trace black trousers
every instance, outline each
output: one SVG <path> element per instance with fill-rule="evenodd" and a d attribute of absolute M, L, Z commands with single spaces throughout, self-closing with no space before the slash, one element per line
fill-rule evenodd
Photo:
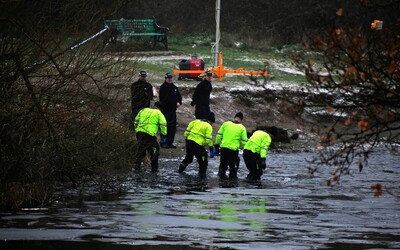
<path fill-rule="evenodd" d="M 253 153 L 252 151 L 245 149 L 244 148 L 243 154 L 243 158 L 246 166 L 249 171 L 249 173 L 247 177 L 247 179 L 254 180 L 260 180 L 261 177 L 263 173 L 262 167 L 259 164 L 261 156 L 257 153 Z"/>
<path fill-rule="evenodd" d="M 166 144 L 169 145 L 173 145 L 175 137 L 176 131 L 177 121 L 176 110 L 164 110 L 163 113 L 167 121 L 167 131 L 166 140 L 167 138 Z"/>
<path fill-rule="evenodd" d="M 196 119 L 206 119 L 209 113 L 211 112 L 210 109 L 209 105 L 196 105 L 195 108 L 195 115 Z"/>
<path fill-rule="evenodd" d="M 206 151 L 204 146 L 201 146 L 195 142 L 190 140 L 186 140 L 186 155 L 182 162 L 182 163 L 185 167 L 192 163 L 193 161 L 193 157 L 197 157 L 196 158 L 199 164 L 199 173 L 201 174 L 205 174 L 208 166 L 208 156 L 207 151 Z"/>
<path fill-rule="evenodd" d="M 136 135 L 137 141 L 138 143 L 136 151 L 136 156 L 135 167 L 139 167 L 143 161 L 147 152 L 150 156 L 151 166 L 153 172 L 159 171 L 158 170 L 158 159 L 159 155 L 160 147 L 157 141 L 157 137 L 156 136 L 152 136 L 146 133 L 142 132 L 137 132 Z"/>
<path fill-rule="evenodd" d="M 233 150 L 226 148 L 220 148 L 220 158 L 219 173 L 225 174 L 229 166 L 229 178 L 237 178 L 237 172 L 239 168 L 240 159 L 239 156 L 239 151 L 237 150 Z"/>

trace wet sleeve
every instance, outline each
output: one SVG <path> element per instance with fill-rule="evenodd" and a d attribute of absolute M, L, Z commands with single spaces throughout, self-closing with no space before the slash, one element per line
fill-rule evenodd
<path fill-rule="evenodd" d="M 197 101 L 198 101 L 197 98 L 198 100 L 199 84 L 195 89 L 195 90 L 192 96 L 192 100 L 191 104 L 192 106 L 196 105 Z"/>
<path fill-rule="evenodd" d="M 179 105 L 182 105 L 182 97 L 180 93 L 178 88 L 176 88 L 177 102 L 181 104 Z"/>
<path fill-rule="evenodd" d="M 153 91 L 153 87 L 150 83 L 148 89 L 147 88 L 148 94 L 147 92 L 149 100 L 153 100 L 154 92 Z"/>
<path fill-rule="evenodd" d="M 271 145 L 271 139 L 269 137 L 265 137 L 262 141 L 261 146 L 260 157 L 262 158 L 266 158 L 267 153 L 269 149 L 270 143 Z"/>
<path fill-rule="evenodd" d="M 194 121 L 190 122 L 184 133 L 184 137 L 187 138 L 188 138 L 189 134 L 190 135 L 192 127 L 193 127 L 193 122 Z"/>
<path fill-rule="evenodd" d="M 217 133 L 216 137 L 215 144 L 220 145 L 222 140 L 223 136 L 224 127 L 225 123 L 223 123 Z"/>
<path fill-rule="evenodd" d="M 213 140 L 212 138 L 213 134 L 213 130 L 211 125 L 209 126 L 208 127 L 206 131 L 206 142 L 209 147 L 212 147 L 213 145 Z"/>
<path fill-rule="evenodd" d="M 142 111 L 139 111 L 139 112 L 136 116 L 134 120 L 134 127 L 137 128 L 139 124 L 140 118 Z"/>
<path fill-rule="evenodd" d="M 247 133 L 247 132 L 245 127 L 243 127 L 241 135 L 241 143 L 243 147 L 248 140 Z"/>
<path fill-rule="evenodd" d="M 161 85 L 159 91 L 159 97 L 161 104 L 162 102 L 162 104 L 166 101 L 164 100 L 166 95 L 165 92 L 163 85 Z"/>
<path fill-rule="evenodd" d="M 162 111 L 159 111 L 160 121 L 159 126 L 160 124 L 160 130 L 162 135 L 166 135 L 167 133 L 167 124 L 165 116 L 160 112 Z"/>
<path fill-rule="evenodd" d="M 137 92 L 135 83 L 134 82 L 131 86 L 130 91 L 131 89 L 131 98 L 134 99 L 135 97 L 135 93 Z"/>

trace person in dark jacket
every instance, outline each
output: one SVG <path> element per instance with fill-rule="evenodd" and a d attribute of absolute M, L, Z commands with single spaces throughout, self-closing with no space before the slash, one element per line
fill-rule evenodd
<path fill-rule="evenodd" d="M 161 139 L 161 147 L 166 148 L 177 148 L 174 144 L 175 135 L 176 131 L 177 121 L 176 111 L 179 106 L 182 105 L 182 97 L 177 86 L 173 82 L 173 76 L 169 73 L 165 73 L 165 79 L 164 83 L 160 86 L 159 95 L 160 100 L 161 104 L 161 110 L 165 117 L 167 121 L 167 133 L 166 137 Z"/>
<path fill-rule="evenodd" d="M 212 78 L 212 72 L 208 71 L 205 73 L 205 77 L 204 80 L 199 83 L 196 87 L 194 92 L 192 98 L 191 106 L 195 106 L 195 115 L 196 119 L 205 119 L 208 115 L 210 112 L 210 94 L 212 90 L 212 86 L 211 82 Z"/>
<path fill-rule="evenodd" d="M 153 88 L 151 84 L 147 82 L 146 77 L 147 79 L 147 73 L 144 71 L 140 71 L 138 80 L 132 83 L 131 88 L 131 106 L 132 112 L 131 116 L 133 121 L 141 109 L 150 107 L 151 100 L 153 100 Z"/>

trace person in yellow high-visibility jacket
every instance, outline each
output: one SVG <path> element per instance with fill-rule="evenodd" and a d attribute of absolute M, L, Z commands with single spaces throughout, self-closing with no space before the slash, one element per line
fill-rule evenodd
<path fill-rule="evenodd" d="M 158 172 L 158 161 L 160 146 L 157 140 L 157 135 L 159 128 L 161 133 L 164 137 L 167 133 L 167 124 L 166 119 L 162 113 L 159 109 L 161 106 L 160 102 L 156 102 L 154 105 L 155 108 L 145 108 L 141 109 L 135 118 L 134 124 L 138 146 L 136 157 L 135 168 L 139 168 L 145 157 L 147 151 L 150 156 L 152 172 Z"/>
<path fill-rule="evenodd" d="M 193 157 L 195 156 L 199 164 L 199 177 L 206 177 L 206 172 L 208 164 L 208 156 L 205 147 L 209 145 L 210 151 L 210 158 L 214 158 L 213 138 L 212 140 L 213 130 L 212 125 L 215 121 L 215 116 L 213 112 L 210 112 L 205 119 L 197 119 L 190 122 L 186 129 L 184 133 L 186 140 L 186 155 L 182 162 L 180 163 L 178 172 L 181 173 L 185 170 L 188 165 L 193 162 Z"/>
<path fill-rule="evenodd" d="M 243 156 L 246 166 L 249 171 L 247 178 L 249 180 L 260 180 L 261 177 L 266 167 L 266 158 L 268 150 L 273 138 L 277 135 L 277 127 L 273 126 L 265 130 L 256 130 L 248 140 L 244 147 Z"/>
<path fill-rule="evenodd" d="M 243 117 L 243 112 L 238 112 L 234 117 L 234 121 L 227 121 L 223 123 L 217 133 L 214 148 L 215 146 L 215 152 L 218 157 L 219 153 L 219 148 L 221 153 L 220 160 L 219 170 L 218 175 L 221 179 L 227 179 L 226 172 L 229 165 L 229 179 L 237 179 L 237 173 L 239 166 L 240 159 L 239 156 L 239 149 L 241 145 L 244 145 L 248 138 L 247 135 L 247 131 L 244 125 L 241 124 Z"/>

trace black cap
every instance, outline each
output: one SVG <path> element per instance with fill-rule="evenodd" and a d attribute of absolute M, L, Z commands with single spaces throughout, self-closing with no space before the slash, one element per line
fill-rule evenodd
<path fill-rule="evenodd" d="M 157 101 L 154 103 L 154 107 L 159 108 L 160 109 L 162 105 L 161 106 L 161 102 Z"/>
<path fill-rule="evenodd" d="M 165 76 L 165 78 L 173 78 L 173 75 L 170 73 L 166 73 Z"/>
<path fill-rule="evenodd" d="M 211 71 L 207 71 L 206 73 L 205 71 L 205 76 L 212 76 L 212 72 Z"/>
<path fill-rule="evenodd" d="M 266 132 L 275 137 L 277 136 L 278 132 L 278 128 L 275 126 L 273 126 L 268 128 L 267 127 Z"/>
<path fill-rule="evenodd" d="M 242 121 L 244 117 L 242 112 L 239 112 L 235 114 L 237 115 L 234 116 L 234 118 L 237 117 L 241 119 Z"/>
<path fill-rule="evenodd" d="M 210 112 L 207 116 L 207 118 L 206 119 L 211 122 L 214 123 L 215 121 L 215 116 L 213 112 Z"/>
<path fill-rule="evenodd" d="M 147 75 L 146 71 L 140 71 L 139 74 L 140 77 L 147 77 Z"/>

